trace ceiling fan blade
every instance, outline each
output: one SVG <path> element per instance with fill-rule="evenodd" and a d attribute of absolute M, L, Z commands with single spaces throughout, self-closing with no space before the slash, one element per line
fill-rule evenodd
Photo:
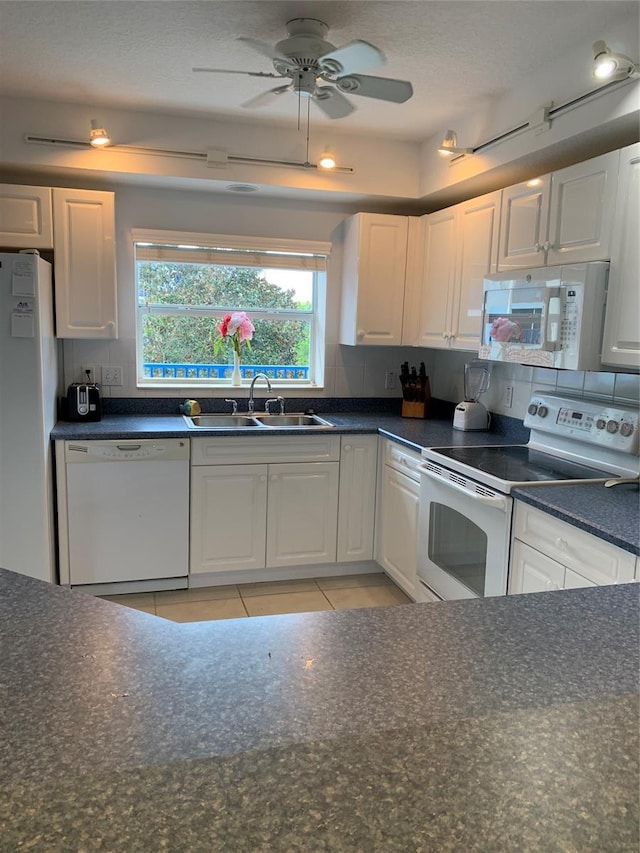
<path fill-rule="evenodd" d="M 349 75 L 336 80 L 336 85 L 341 92 L 399 103 L 407 101 L 414 94 L 411 82 L 386 78 L 362 75 Z"/>
<path fill-rule="evenodd" d="M 355 107 L 342 94 L 332 87 L 318 87 L 312 98 L 317 105 L 329 118 L 334 119 L 343 118 L 355 111 Z"/>
<path fill-rule="evenodd" d="M 277 51 L 272 45 L 254 38 L 240 36 L 237 40 L 245 43 L 264 56 L 265 56 L 272 60 L 276 60 L 277 59 L 289 62 L 289 59 L 285 56 Z"/>
<path fill-rule="evenodd" d="M 211 68 L 205 67 L 192 67 L 192 72 L 222 73 L 229 74 L 236 74 L 260 77 L 274 78 L 279 79 L 284 79 L 282 76 L 271 72 L 255 72 L 236 70 Z"/>
<path fill-rule="evenodd" d="M 256 108 L 267 105 L 273 101 L 273 98 L 290 90 L 290 84 L 285 86 L 280 86 L 262 93 L 242 104 L 241 106 L 245 108 Z"/>
<path fill-rule="evenodd" d="M 318 61 L 322 70 L 327 72 L 334 77 L 372 69 L 384 65 L 386 61 L 384 53 L 372 44 L 361 40 L 355 40 L 320 57 Z"/>

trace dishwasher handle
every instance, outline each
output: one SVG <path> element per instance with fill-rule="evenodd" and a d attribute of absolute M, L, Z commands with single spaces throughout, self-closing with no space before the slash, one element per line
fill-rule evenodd
<path fill-rule="evenodd" d="M 128 442 L 121 439 L 78 442 L 68 440 L 65 444 L 65 462 L 70 463 L 146 462 L 157 461 L 165 461 L 179 459 L 190 459 L 190 444 L 188 439 L 146 439 Z"/>

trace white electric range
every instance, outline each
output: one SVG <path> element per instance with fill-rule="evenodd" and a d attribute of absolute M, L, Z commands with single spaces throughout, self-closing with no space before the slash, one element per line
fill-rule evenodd
<path fill-rule="evenodd" d="M 640 468 L 639 452 L 640 416 L 638 409 L 591 399 L 565 397 L 540 391 L 532 395 L 523 424 L 532 430 L 527 445 L 491 446 L 465 446 L 430 448 L 422 451 L 418 546 L 418 580 L 441 599 L 480 597 L 506 594 L 513 501 L 511 490 L 518 486 L 600 483 L 609 485 L 638 479 Z"/>

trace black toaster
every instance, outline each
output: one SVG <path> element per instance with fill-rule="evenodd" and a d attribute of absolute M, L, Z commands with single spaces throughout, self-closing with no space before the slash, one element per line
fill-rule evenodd
<path fill-rule="evenodd" d="M 100 389 L 98 384 L 94 383 L 73 383 L 67 388 L 66 405 L 66 419 L 70 421 L 101 421 L 101 408 Z"/>

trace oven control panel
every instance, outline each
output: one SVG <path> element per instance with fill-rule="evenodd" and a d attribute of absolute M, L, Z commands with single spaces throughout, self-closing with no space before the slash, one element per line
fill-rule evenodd
<path fill-rule="evenodd" d="M 538 432 L 544 432 L 576 439 L 591 444 L 630 454 L 638 454 L 640 421 L 640 414 L 637 408 L 591 399 L 578 399 L 568 398 L 537 391 L 531 398 L 524 421 L 524 426 Z"/>

